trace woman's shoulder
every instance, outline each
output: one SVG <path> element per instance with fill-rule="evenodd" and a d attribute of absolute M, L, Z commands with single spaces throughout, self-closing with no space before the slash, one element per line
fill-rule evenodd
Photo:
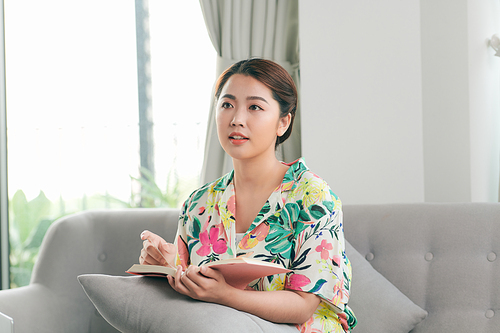
<path fill-rule="evenodd" d="M 341 208 L 341 202 L 339 198 L 332 190 L 326 181 L 308 168 L 303 159 L 299 159 L 290 166 L 294 171 L 295 184 L 293 194 L 295 198 L 301 200 L 305 207 L 319 204 L 325 204 L 329 207 Z"/>
<path fill-rule="evenodd" d="M 219 191 L 224 191 L 228 185 L 231 181 L 233 176 L 233 171 L 227 174 L 215 180 L 216 181 L 209 182 L 200 187 L 196 189 L 189 195 L 185 201 L 183 207 L 187 207 L 197 203 L 205 197 L 205 195 L 209 195 Z"/>
<path fill-rule="evenodd" d="M 313 187 L 330 188 L 327 182 L 321 177 L 309 169 L 302 157 L 294 162 L 289 164 L 293 179 L 297 186 L 301 188 L 306 189 Z"/>

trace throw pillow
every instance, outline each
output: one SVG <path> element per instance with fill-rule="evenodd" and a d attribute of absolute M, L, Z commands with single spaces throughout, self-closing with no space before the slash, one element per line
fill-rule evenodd
<path fill-rule="evenodd" d="M 262 319 L 256 316 L 221 305 L 197 301 L 178 293 L 172 289 L 165 278 L 160 278 L 133 276 L 114 276 L 95 274 L 81 275 L 77 278 L 89 298 L 100 313 L 112 326 L 124 333 L 141 332 L 157 333 L 174 332 L 205 332 L 209 333 L 232 332 L 246 332 L 297 333 L 297 329 L 292 325 L 276 324 Z"/>
<path fill-rule="evenodd" d="M 357 333 L 369 332 L 372 333 L 376 332 L 393 333 L 407 333 L 410 331 L 427 316 L 427 312 L 415 304 L 389 281 L 373 268 L 369 262 L 355 249 L 346 240 L 346 254 L 351 262 L 353 274 L 351 289 L 351 296 L 349 300 L 349 306 L 356 316 L 358 323 L 352 332 Z"/>

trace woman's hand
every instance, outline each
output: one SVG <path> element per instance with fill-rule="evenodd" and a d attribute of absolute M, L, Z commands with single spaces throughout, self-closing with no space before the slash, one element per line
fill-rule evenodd
<path fill-rule="evenodd" d="M 178 292 L 194 299 L 225 305 L 241 311 L 251 313 L 267 320 L 279 323 L 292 323 L 301 324 L 310 319 L 320 302 L 320 298 L 316 295 L 311 293 L 305 292 L 285 290 L 273 291 L 267 291 L 241 290 L 228 285 L 225 281 L 221 273 L 214 269 L 203 266 L 199 267 L 195 266 L 189 266 L 184 273 L 179 265 L 175 277 L 168 275 L 167 277 L 172 288 Z"/>
<path fill-rule="evenodd" d="M 227 291 L 235 288 L 228 285 L 220 272 L 211 268 L 203 266 L 200 267 L 191 265 L 183 273 L 181 265 L 177 267 L 177 272 L 175 277 L 169 276 L 167 277 L 169 282 L 173 289 L 180 293 L 188 296 L 194 299 L 216 303 L 225 303 L 221 300 L 227 295 Z"/>
<path fill-rule="evenodd" d="M 168 243 L 161 237 L 147 230 L 146 230 L 141 233 L 141 238 L 144 242 L 143 241 L 143 246 L 139 260 L 139 263 L 143 265 L 154 265 L 169 266 L 174 267 L 177 250 L 174 244 Z"/>

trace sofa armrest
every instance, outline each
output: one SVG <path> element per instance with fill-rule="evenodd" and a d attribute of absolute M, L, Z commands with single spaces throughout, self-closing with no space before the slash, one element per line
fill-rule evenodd
<path fill-rule="evenodd" d="M 53 291 L 40 284 L 30 284 L 29 286 L 7 290 L 0 291 L 0 312 L 5 314 L 14 319 L 16 333 L 29 332 L 75 332 L 74 327 L 88 327 L 89 323 L 88 318 L 92 316 L 97 317 L 96 320 L 100 320 L 104 326 L 107 326 L 103 319 L 95 314 L 92 308 L 88 306 L 87 302 L 75 302 L 75 300 L 67 297 L 59 297 L 53 293 Z"/>
<path fill-rule="evenodd" d="M 127 275 L 125 271 L 133 264 L 137 263 L 142 245 L 140 234 L 145 228 L 157 233 L 172 243 L 176 233 L 179 209 L 125 209 L 123 210 L 103 210 L 87 211 L 62 218 L 51 225 L 42 243 L 38 259 L 34 268 L 30 285 L 16 289 L 0 291 L 0 311 L 13 318 L 16 333 L 33 332 L 117 332 L 99 314 L 85 294 L 77 280 L 77 275 L 97 273 L 115 275 Z"/>

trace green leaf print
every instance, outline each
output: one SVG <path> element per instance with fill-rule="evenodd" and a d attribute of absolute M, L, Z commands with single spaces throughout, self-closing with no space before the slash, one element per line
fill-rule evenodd
<path fill-rule="evenodd" d="M 188 249 L 190 255 L 195 245 L 199 243 L 199 240 L 195 239 L 188 235 L 187 237 Z"/>
<path fill-rule="evenodd" d="M 318 230 L 320 226 L 320 223 L 316 223 L 316 224 L 312 233 L 312 235 L 316 235 Z"/>
<path fill-rule="evenodd" d="M 191 230 L 190 230 L 193 237 L 193 238 L 198 239 L 199 239 L 199 235 L 201 230 L 201 224 L 199 220 L 195 215 L 193 218 L 193 222 L 191 226 Z"/>
<path fill-rule="evenodd" d="M 260 213 L 264 214 L 268 213 L 271 209 L 269 202 L 270 201 L 266 201 L 266 202 L 262 208 L 261 207 Z"/>
<path fill-rule="evenodd" d="M 306 222 L 312 221 L 311 220 L 311 219 L 308 213 L 304 210 L 300 210 L 299 215 L 299 220 Z"/>
<path fill-rule="evenodd" d="M 323 201 L 323 205 L 325 206 L 328 211 L 332 212 L 334 210 L 335 204 L 333 201 Z"/>
<path fill-rule="evenodd" d="M 317 281 L 314 287 L 310 290 L 307 292 L 313 293 L 319 291 L 321 288 L 326 282 L 326 280 L 325 279 L 321 279 Z"/>
<path fill-rule="evenodd" d="M 262 219 L 271 209 L 269 202 L 270 201 L 266 201 L 266 202 L 259 212 L 254 220 L 254 224 L 255 224 L 259 223 Z"/>
<path fill-rule="evenodd" d="M 295 221 L 293 224 L 294 236 L 296 237 L 310 226 L 309 224 L 306 224 L 302 222 L 299 220 L 300 221 Z"/>
<path fill-rule="evenodd" d="M 286 173 L 283 179 L 282 183 L 288 183 L 294 180 L 293 173 L 289 172 L 286 172 Z"/>
<path fill-rule="evenodd" d="M 192 202 L 197 202 L 204 194 L 208 189 L 208 187 L 204 187 L 206 188 L 203 188 L 197 191 L 192 200 Z"/>
<path fill-rule="evenodd" d="M 306 260 L 307 256 L 311 249 L 312 248 L 309 248 L 305 250 L 297 259 L 292 262 L 290 270 L 291 269 L 296 269 Z"/>
<path fill-rule="evenodd" d="M 267 222 L 271 225 L 275 224 L 278 220 L 278 217 L 276 215 L 272 215 L 267 218 Z"/>
<path fill-rule="evenodd" d="M 314 204 L 309 207 L 309 209 L 311 216 L 315 219 L 319 219 L 326 215 L 326 212 L 322 206 L 316 205 Z"/>
<path fill-rule="evenodd" d="M 290 230 L 292 228 L 293 222 L 297 221 L 299 214 L 300 210 L 297 204 L 295 203 L 287 203 L 281 213 L 279 222 L 282 225 L 286 227 L 287 225 Z"/>
<path fill-rule="evenodd" d="M 290 253 L 292 246 L 292 242 L 289 238 L 291 237 L 291 232 L 282 228 L 276 227 L 270 229 L 269 233 L 266 238 L 266 243 L 265 249 L 274 254 L 279 253 L 286 258 L 290 258 Z"/>

